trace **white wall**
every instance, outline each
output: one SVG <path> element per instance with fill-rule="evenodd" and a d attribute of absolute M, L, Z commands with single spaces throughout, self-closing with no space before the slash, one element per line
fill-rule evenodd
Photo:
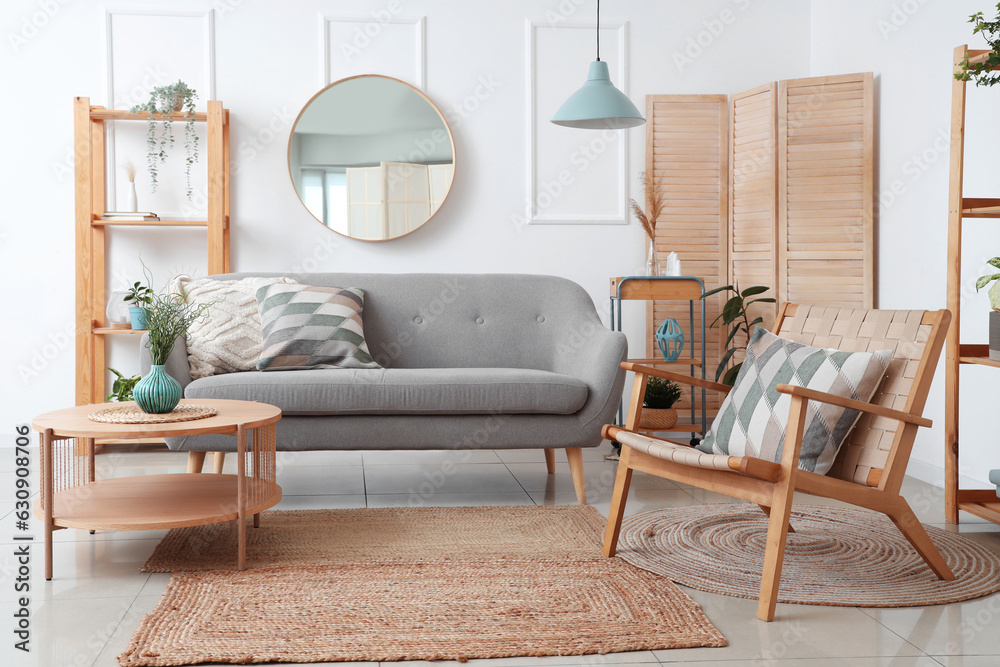
<path fill-rule="evenodd" d="M 995 14 L 991 3 L 974 0 L 812 0 L 812 74 L 819 75 L 868 70 L 876 72 L 878 131 L 878 293 L 880 308 L 942 308 L 946 306 L 946 266 L 952 49 L 966 42 L 972 48 L 988 48 L 981 36 L 973 36 L 967 18 L 979 10 L 991 17 Z M 997 384 L 1000 379 L 992 368 L 962 367 L 961 472 L 971 479 L 986 482 L 988 469 L 1000 467 L 993 419 Z M 996 124 L 1000 90 L 968 86 L 967 130 L 974 143 L 966 143 L 966 196 L 997 197 L 1000 167 L 996 158 L 1000 145 Z M 975 278 L 993 270 L 984 261 L 1000 254 L 1000 228 L 991 220 L 967 220 L 964 226 L 965 238 L 962 315 L 963 343 L 986 343 L 988 302 L 985 292 L 975 293 Z M 911 460 L 910 473 L 935 482 L 941 481 L 944 452 L 944 365 L 940 365 L 926 411 L 936 426 L 921 430 Z"/>
<path fill-rule="evenodd" d="M 214 9 L 214 63 L 207 63 L 205 21 L 178 22 L 177 18 L 115 19 L 115 97 L 131 100 L 149 66 L 161 81 L 198 80 L 203 103 L 213 64 L 217 95 L 232 112 L 233 200 L 233 263 L 235 270 L 303 270 L 533 272 L 566 276 L 588 289 L 602 314 L 607 313 L 608 277 L 637 272 L 643 263 L 643 235 L 638 225 L 523 225 L 513 221 L 526 210 L 526 21 L 558 26 L 594 22 L 592 0 L 515 0 L 499 3 L 364 0 L 348 2 L 301 0 L 278 3 L 196 0 L 95 3 L 16 0 L 3 3 L 0 66 L 9 100 L 0 110 L 6 132 L 0 175 L 5 197 L 0 250 L 7 294 L 3 341 L 3 429 L 73 402 L 73 355 L 74 253 L 72 147 L 72 97 L 77 94 L 108 106 L 104 8 L 203 13 Z M 372 21 L 373 13 L 387 11 L 399 19 L 425 18 L 426 92 L 452 120 L 458 159 L 454 189 L 436 217 L 416 233 L 391 243 L 364 243 L 337 236 L 317 223 L 301 205 L 290 184 L 286 159 L 288 132 L 300 107 L 325 84 L 321 15 Z M 629 94 L 641 108 L 646 93 L 699 93 L 735 91 L 774 79 L 808 75 L 809 3 L 736 0 L 649 2 L 632 0 L 604 4 L 602 18 L 608 25 L 629 22 Z M 113 230 L 111 288 L 139 276 L 138 253 L 153 268 L 158 286 L 178 272 L 205 274 L 202 230 Z M 398 68 L 397 76 L 422 69 L 414 57 L 420 25 L 394 26 L 391 39 L 375 36 L 359 58 L 347 64 L 336 47 L 330 51 L 331 79 L 346 75 L 366 59 Z M 594 54 L 587 38 L 583 48 L 546 63 L 581 84 Z M 161 213 L 176 205 L 180 176 L 167 176 L 161 196 L 148 197 L 140 177 L 140 208 L 153 201 Z M 642 167 L 642 129 L 628 132 L 630 194 L 637 196 L 637 176 Z M 125 370 L 135 368 L 135 341 L 116 341 L 110 364 Z M 641 313 L 629 317 L 634 346 L 641 348 Z M 173 39 L 186 55 L 176 60 L 164 44 Z M 687 51 L 691 62 L 678 68 L 674 57 Z M 617 73 L 615 53 L 601 53 Z M 141 142 L 128 151 L 142 161 Z M 130 46 L 136 40 L 154 45 L 147 50 Z M 126 31 L 128 26 L 146 26 L 137 34 Z M 179 167 L 180 153 L 166 167 Z"/>

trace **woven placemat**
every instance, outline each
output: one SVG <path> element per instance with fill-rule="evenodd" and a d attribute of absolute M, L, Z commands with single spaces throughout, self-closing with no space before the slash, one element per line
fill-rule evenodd
<path fill-rule="evenodd" d="M 123 667 L 227 663 L 426 660 L 581 655 L 702 646 L 726 646 L 726 640 L 691 598 L 668 580 L 601 554 L 601 536 L 606 520 L 590 506 L 504 507 L 268 511 L 262 514 L 260 528 L 248 530 L 248 571 L 234 571 L 237 535 L 226 525 L 172 529 L 144 569 L 175 570 L 158 606 L 142 622 L 119 661 Z M 617 664 L 613 656 L 571 659 L 563 657 L 559 664 Z M 230 571 L 197 571 L 214 564 Z"/>
<path fill-rule="evenodd" d="M 90 420 L 102 423 L 123 424 L 147 424 L 166 423 L 190 421 L 215 416 L 218 412 L 216 408 L 195 404 L 180 404 L 170 413 L 157 414 L 144 412 L 135 404 L 124 405 L 101 409 L 87 415 Z"/>
<path fill-rule="evenodd" d="M 984 596 L 1000 590 L 1000 557 L 984 546 L 968 538 L 926 525 L 925 529 L 957 578 L 952 581 L 939 580 L 888 517 L 873 511 L 834 507 L 802 505 L 792 511 L 790 522 L 795 532 L 788 535 L 778 600 L 787 603 L 835 606 L 878 607 L 900 607 L 945 604 Z M 617 555 L 632 564 L 696 589 L 731 596 L 756 599 L 759 594 L 768 520 L 761 510 L 753 504 L 713 504 L 704 506 L 662 509 L 632 515 L 624 520 Z"/>

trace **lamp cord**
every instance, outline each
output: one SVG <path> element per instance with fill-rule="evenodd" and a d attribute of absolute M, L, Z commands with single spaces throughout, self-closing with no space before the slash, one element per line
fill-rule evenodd
<path fill-rule="evenodd" d="M 596 60 L 600 62 L 600 0 L 597 0 L 597 56 Z"/>

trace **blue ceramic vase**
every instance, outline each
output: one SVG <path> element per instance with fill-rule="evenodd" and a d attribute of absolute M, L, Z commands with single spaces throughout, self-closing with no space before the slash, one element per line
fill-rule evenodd
<path fill-rule="evenodd" d="M 152 365 L 148 374 L 143 377 L 133 388 L 133 397 L 140 409 L 148 413 L 159 414 L 171 412 L 179 403 L 182 393 L 182 388 L 178 381 L 171 377 L 165 370 L 163 365 Z"/>

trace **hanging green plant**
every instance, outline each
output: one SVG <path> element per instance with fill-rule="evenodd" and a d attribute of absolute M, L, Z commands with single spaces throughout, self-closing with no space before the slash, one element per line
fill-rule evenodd
<path fill-rule="evenodd" d="M 151 181 L 151 188 L 154 193 L 157 189 L 159 165 L 163 164 L 166 160 L 168 150 L 174 145 L 171 114 L 184 111 L 186 119 L 184 133 L 186 189 L 186 194 L 189 201 L 193 199 L 193 189 L 191 183 L 191 167 L 198 159 L 198 140 L 194 122 L 196 92 L 179 79 L 176 83 L 156 88 L 151 92 L 149 102 L 131 107 L 131 113 L 149 112 L 149 122 L 146 139 L 147 149 L 147 166 Z M 157 134 L 157 120 L 162 123 L 162 130 Z"/>

